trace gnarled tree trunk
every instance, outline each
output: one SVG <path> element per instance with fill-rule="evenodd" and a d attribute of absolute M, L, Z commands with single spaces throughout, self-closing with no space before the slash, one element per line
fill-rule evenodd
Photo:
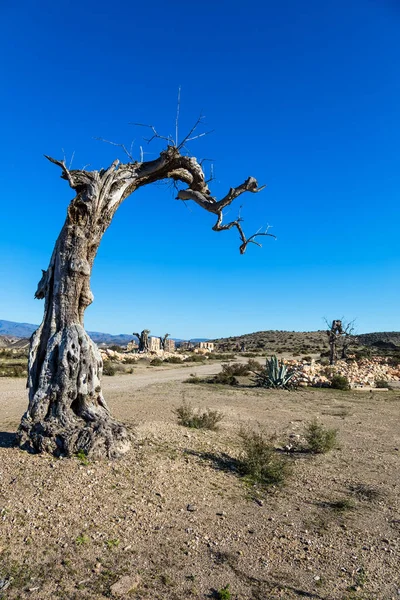
<path fill-rule="evenodd" d="M 94 299 L 90 287 L 90 279 L 93 263 L 103 235 L 122 201 L 141 186 L 166 178 L 171 178 L 186 184 L 186 189 L 178 192 L 178 199 L 194 201 L 204 209 L 216 215 L 217 219 L 213 229 L 219 231 L 236 227 L 241 239 L 240 252 L 244 253 L 248 243 L 255 243 L 255 236 L 245 237 L 239 220 L 222 225 L 223 209 L 244 191 L 259 192 L 256 180 L 251 178 L 237 188 L 232 188 L 220 202 L 211 196 L 202 170 L 196 159 L 181 155 L 178 148 L 169 146 L 156 161 L 121 164 L 116 160 L 106 171 L 69 170 L 63 162 L 46 157 L 62 169 L 62 176 L 77 194 L 68 207 L 67 218 L 56 243 L 48 269 L 44 271 L 35 296 L 45 300 L 44 318 L 40 326 L 31 338 L 28 381 L 29 393 L 29 406 L 22 418 L 18 433 L 19 446 L 32 451 L 47 451 L 57 455 L 69 455 L 82 450 L 88 455 L 114 457 L 121 455 L 129 449 L 129 436 L 124 426 L 113 419 L 104 399 L 101 388 L 102 360 L 99 351 L 84 329 L 84 312 Z"/>

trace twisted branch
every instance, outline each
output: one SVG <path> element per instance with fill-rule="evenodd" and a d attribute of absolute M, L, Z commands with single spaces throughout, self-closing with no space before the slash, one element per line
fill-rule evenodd
<path fill-rule="evenodd" d="M 193 201 L 206 211 L 216 215 L 217 219 L 212 231 L 224 231 L 236 228 L 239 234 L 241 242 L 239 247 L 240 253 L 244 254 L 249 244 L 261 245 L 257 238 L 262 236 L 277 237 L 270 233 L 268 226 L 264 231 L 260 229 L 249 237 L 245 235 L 241 224 L 243 220 L 239 214 L 237 218 L 227 223 L 223 223 L 223 210 L 244 192 L 257 193 L 263 190 L 266 186 L 259 186 L 255 177 L 250 177 L 237 187 L 230 188 L 228 193 L 219 201 L 211 195 L 201 164 L 195 158 L 180 154 L 179 148 L 172 144 L 162 151 L 159 157 L 152 161 L 139 162 L 133 161 L 127 164 L 121 164 L 117 160 L 107 169 L 99 172 L 95 171 L 69 171 L 64 161 L 59 161 L 50 157 L 46 156 L 49 161 L 61 167 L 62 171 L 62 177 L 68 180 L 71 187 L 76 188 L 100 179 L 103 183 L 107 177 L 107 189 L 104 195 L 114 194 L 109 202 L 105 199 L 106 204 L 114 212 L 121 202 L 135 190 L 145 185 L 167 179 L 171 179 L 186 184 L 188 188 L 178 191 L 177 199 L 184 201 L 189 200 Z M 150 126 L 155 133 L 153 137 L 157 136 L 170 141 L 170 139 L 159 136 L 155 129 Z M 123 145 L 112 143 L 125 149 Z"/>

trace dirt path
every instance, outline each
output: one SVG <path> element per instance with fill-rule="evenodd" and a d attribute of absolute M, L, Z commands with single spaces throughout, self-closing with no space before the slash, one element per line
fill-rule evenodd
<path fill-rule="evenodd" d="M 164 367 L 159 368 L 149 367 L 138 367 L 133 374 L 125 375 L 119 375 L 115 377 L 104 377 L 102 381 L 103 389 L 106 399 L 117 394 L 130 394 L 134 391 L 155 384 L 160 384 L 183 380 L 189 377 L 192 372 L 200 376 L 212 375 L 217 373 L 220 369 L 220 363 L 213 363 L 203 365 L 187 365 L 183 367 Z M 27 392 L 25 379 L 9 378 L 0 378 L 0 425 L 15 428 L 27 406 Z"/>

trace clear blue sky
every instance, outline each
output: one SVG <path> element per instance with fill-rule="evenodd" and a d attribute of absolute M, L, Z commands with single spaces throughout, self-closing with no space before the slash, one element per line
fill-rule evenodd
<path fill-rule="evenodd" d="M 95 136 L 131 144 L 138 157 L 143 131 L 127 124 L 132 121 L 150 123 L 166 134 L 174 131 L 177 89 L 182 86 L 180 129 L 186 131 L 202 109 L 214 134 L 191 144 L 193 155 L 214 158 L 216 180 L 212 192 L 220 196 L 252 174 L 269 188 L 257 195 L 242 196 L 244 227 L 250 233 L 269 222 L 278 240 L 265 239 L 262 250 L 252 245 L 242 257 L 236 232 L 212 232 L 213 217 L 195 206 L 185 207 L 166 186 L 151 186 L 126 199 L 105 235 L 95 263 L 92 281 L 95 300 L 85 315 L 88 330 L 128 333 L 146 327 L 158 335 L 167 331 L 176 337 L 225 336 L 266 329 L 312 330 L 323 327 L 322 316 L 357 318 L 358 332 L 400 329 L 399 305 L 400 75 L 400 9 L 396 0 L 358 0 L 329 2 L 206 0 L 200 3 L 176 0 L 141 3 L 132 2 L 23 0 L 18 3 L 2 3 L 0 9 L 1 91 L 0 100 L 1 130 L 0 319 L 39 323 L 44 305 L 32 298 L 42 269 L 46 268 L 72 192 L 55 167 L 42 158 L 44 153 L 60 158 L 75 152 L 73 166 L 105 167 L 116 157 L 123 158 L 118 149 L 94 140 Z M 161 147 L 155 144 L 145 148 L 148 160 L 156 156 Z"/>

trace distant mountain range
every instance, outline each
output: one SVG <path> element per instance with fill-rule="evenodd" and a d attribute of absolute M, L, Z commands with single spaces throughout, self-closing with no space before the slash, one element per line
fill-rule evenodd
<path fill-rule="evenodd" d="M 0 336 L 6 336 L 18 338 L 30 338 L 31 336 L 38 327 L 37 325 L 26 323 L 21 323 L 4 320 L 0 320 Z M 131 334 L 111 334 L 99 332 L 89 332 L 88 333 L 92 339 L 96 344 L 115 345 L 125 346 L 127 344 L 135 337 Z M 190 340 L 193 342 L 207 341 L 207 338 L 198 338 Z M 177 342 L 182 341 L 181 339 L 173 338 Z"/>

